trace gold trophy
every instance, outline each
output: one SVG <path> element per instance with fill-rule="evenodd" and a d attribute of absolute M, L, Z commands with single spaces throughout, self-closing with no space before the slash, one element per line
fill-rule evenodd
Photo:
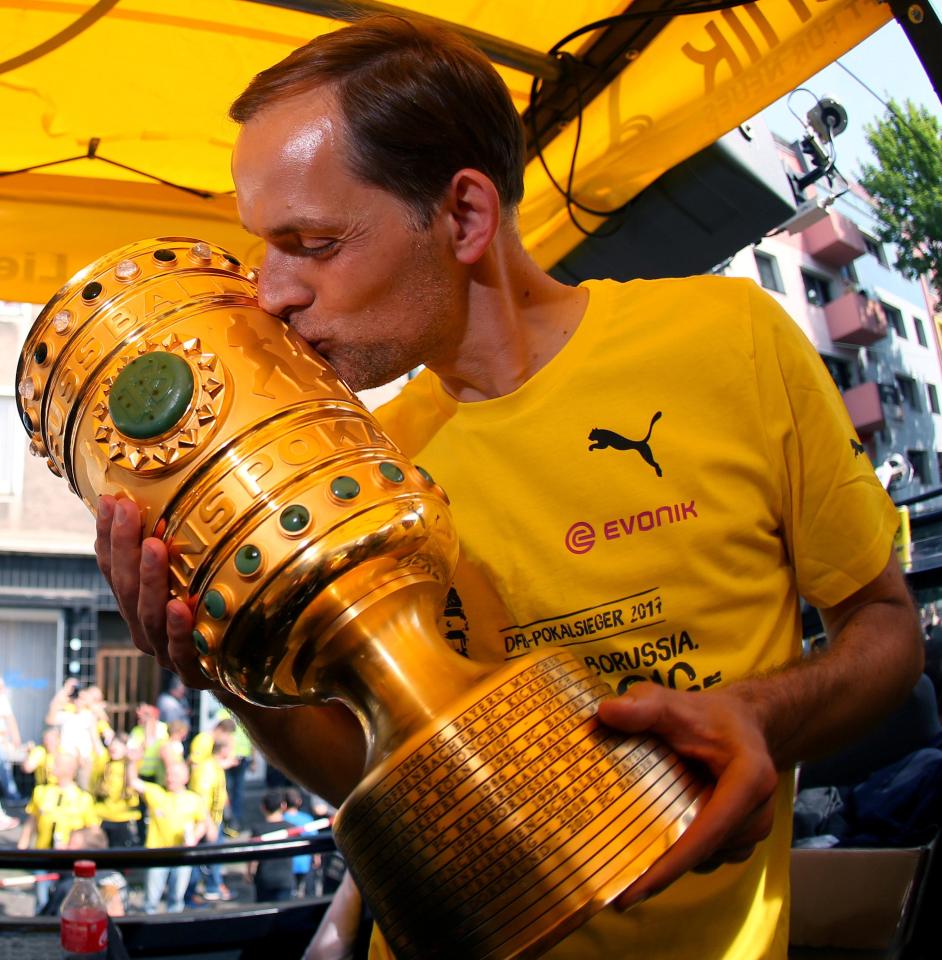
<path fill-rule="evenodd" d="M 17 370 L 19 411 L 33 451 L 95 512 L 99 495 L 130 496 L 144 512 L 146 532 L 170 544 L 172 593 L 190 604 L 196 618 L 193 639 L 205 675 L 252 703 L 280 707 L 340 700 L 360 719 L 369 748 L 363 778 L 342 806 L 335 824 L 336 843 L 399 960 L 537 956 L 613 899 L 678 838 L 697 810 L 702 784 L 652 736 L 625 737 L 599 724 L 595 709 L 611 692 L 567 652 L 537 654 L 505 664 L 476 664 L 451 651 L 436 628 L 457 559 L 458 542 L 445 493 L 426 472 L 408 461 L 328 364 L 286 326 L 257 306 L 255 272 L 212 243 L 178 237 L 134 243 L 103 257 L 73 278 L 44 308 L 27 338 Z"/>

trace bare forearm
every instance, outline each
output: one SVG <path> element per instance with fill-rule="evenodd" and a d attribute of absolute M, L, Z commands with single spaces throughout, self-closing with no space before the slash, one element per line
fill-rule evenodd
<path fill-rule="evenodd" d="M 335 805 L 339 805 L 361 777 L 365 758 L 365 744 L 359 724 L 351 713 L 339 703 L 320 707 L 299 707 L 280 709 L 256 707 L 231 694 L 221 692 L 216 695 L 232 712 L 238 715 L 249 735 L 266 757 L 297 782 Z"/>
<path fill-rule="evenodd" d="M 23 827 L 17 843 L 17 849 L 28 849 L 32 839 L 34 822 L 32 816 L 26 822 Z"/>
<path fill-rule="evenodd" d="M 771 674 L 737 683 L 728 689 L 749 702 L 756 711 L 769 745 L 769 751 L 778 769 L 786 769 L 800 760 L 818 759 L 853 741 L 891 712 L 903 701 L 921 674 L 924 648 L 917 613 L 900 580 L 891 570 L 892 594 L 883 598 L 822 612 L 830 639 L 828 649 Z"/>

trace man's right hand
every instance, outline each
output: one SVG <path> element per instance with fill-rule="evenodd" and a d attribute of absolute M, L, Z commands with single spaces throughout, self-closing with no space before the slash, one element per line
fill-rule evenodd
<path fill-rule="evenodd" d="M 156 537 L 142 538 L 141 510 L 128 498 L 100 497 L 95 548 L 99 566 L 114 593 L 135 645 L 144 652 L 155 656 L 160 665 L 177 673 L 190 689 L 212 689 L 217 698 L 240 717 L 250 735 L 273 763 L 307 788 L 338 806 L 362 776 L 366 745 L 359 722 L 348 709 L 336 701 L 319 707 L 301 706 L 288 710 L 274 710 L 249 704 L 207 679 L 201 671 L 193 639 L 193 616 L 185 601 L 170 599 L 168 545 Z"/>
<path fill-rule="evenodd" d="M 192 638 L 193 618 L 187 603 L 169 597 L 169 559 L 167 545 L 155 536 L 142 539 L 142 519 L 140 510 L 132 500 L 105 495 L 99 499 L 95 548 L 98 565 L 116 597 L 120 611 L 130 630 L 132 641 L 143 652 L 154 656 L 161 666 L 178 674 L 187 686 L 196 689 L 207 689 L 214 686 L 201 672 Z"/>

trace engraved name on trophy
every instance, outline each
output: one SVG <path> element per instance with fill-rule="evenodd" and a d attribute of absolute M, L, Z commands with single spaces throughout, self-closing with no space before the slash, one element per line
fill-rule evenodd
<path fill-rule="evenodd" d="M 215 245 L 182 237 L 134 243 L 100 259 L 72 279 L 44 308 L 27 338 L 17 370 L 19 411 L 31 446 L 94 512 L 100 494 L 131 496 L 145 513 L 145 531 L 170 543 L 172 588 L 195 612 L 194 642 L 205 674 L 250 702 L 275 707 L 340 699 L 359 717 L 369 746 L 365 775 L 338 812 L 336 841 L 397 958 L 537 956 L 608 903 L 675 841 L 695 814 L 703 785 L 654 737 L 625 737 L 598 724 L 595 709 L 611 692 L 567 652 L 536 654 L 505 664 L 476 664 L 452 652 L 436 627 L 456 563 L 458 544 L 444 492 L 427 473 L 407 460 L 327 363 L 280 321 L 258 308 L 254 273 Z"/>

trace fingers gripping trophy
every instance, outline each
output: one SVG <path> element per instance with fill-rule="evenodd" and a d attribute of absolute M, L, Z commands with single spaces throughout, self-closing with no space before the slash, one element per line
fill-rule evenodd
<path fill-rule="evenodd" d="M 405 458 L 329 365 L 283 323 L 258 308 L 254 273 L 222 248 L 189 238 L 137 242 L 102 258 L 77 275 L 44 308 L 27 338 L 18 367 L 18 405 L 31 448 L 94 512 L 100 495 L 131 496 L 144 513 L 145 531 L 169 544 L 172 593 L 195 611 L 193 641 L 207 678 L 253 703 L 273 707 L 342 701 L 361 722 L 369 749 L 363 778 L 338 812 L 336 841 L 397 958 L 536 956 L 614 898 L 676 840 L 696 811 L 702 785 L 657 739 L 621 735 L 598 724 L 596 706 L 610 692 L 567 653 L 538 654 L 503 665 L 481 665 L 456 655 L 441 639 L 436 624 L 456 565 L 458 542 L 445 493 L 428 474 Z"/>

